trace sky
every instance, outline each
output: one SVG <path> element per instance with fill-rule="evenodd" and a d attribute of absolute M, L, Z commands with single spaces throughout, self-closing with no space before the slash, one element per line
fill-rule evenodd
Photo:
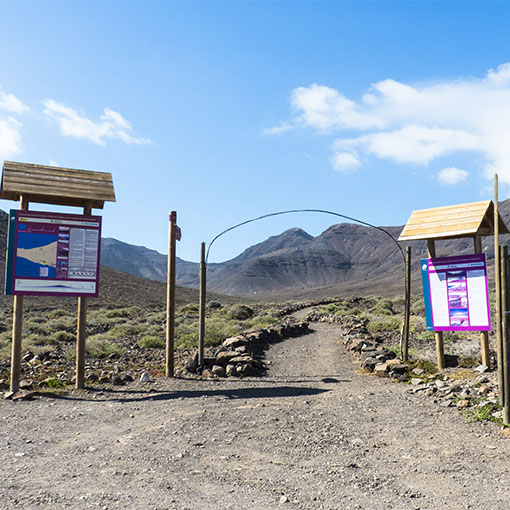
<path fill-rule="evenodd" d="M 404 225 L 413 210 L 494 198 L 493 175 L 498 172 L 500 200 L 510 195 L 510 2 L 260 1 L 201 2 L 141 1 L 0 1 L 0 164 L 3 160 L 112 172 L 117 201 L 93 212 L 103 215 L 103 236 L 168 253 L 168 212 L 175 209 L 182 234 L 176 254 L 183 259 L 198 261 L 201 241 L 209 244 L 216 235 L 239 222 L 274 212 L 295 209 L 324 209 L 380 226 Z M 323 214 L 299 213 L 264 219 L 228 232 L 214 243 L 208 261 L 229 260 L 253 244 L 297 226 L 316 236 L 340 219 Z M 0 209 L 17 208 L 17 203 L 1 200 Z M 31 204 L 31 209 L 56 210 L 47 206 Z M 81 213 L 77 208 L 56 208 L 61 211 Z"/>

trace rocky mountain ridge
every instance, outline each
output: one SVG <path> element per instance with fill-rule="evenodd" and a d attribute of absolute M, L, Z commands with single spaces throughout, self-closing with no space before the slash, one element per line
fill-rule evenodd
<path fill-rule="evenodd" d="M 386 232 L 357 224 L 343 223 L 331 226 L 318 236 L 314 237 L 299 228 L 293 228 L 248 248 L 236 257 L 228 261 L 208 265 L 208 290 L 229 295 L 260 296 L 306 296 L 322 294 L 357 293 L 363 294 L 384 291 L 401 290 L 403 270 L 403 255 L 395 241 L 402 230 L 402 226 L 383 227 Z M 102 242 L 101 264 L 140 277 L 162 282 L 166 280 L 167 256 L 142 246 L 136 246 L 106 237 Z M 184 287 L 197 288 L 199 283 L 199 264 L 177 258 L 177 284 Z M 469 238 L 439 241 L 437 245 L 438 255 L 466 254 L 473 252 L 473 241 Z M 426 241 L 414 241 L 408 243 L 412 248 L 413 266 L 417 272 L 420 258 L 427 257 Z M 506 223 L 510 225 L 510 199 L 500 203 L 500 212 Z M 493 256 L 493 238 L 485 238 L 483 246 L 490 262 Z M 0 249 L 4 257 L 5 236 L 0 230 Z"/>

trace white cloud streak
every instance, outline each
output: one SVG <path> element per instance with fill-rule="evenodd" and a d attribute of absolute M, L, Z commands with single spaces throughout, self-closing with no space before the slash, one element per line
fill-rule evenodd
<path fill-rule="evenodd" d="M 7 159 L 22 153 L 22 144 L 21 135 L 22 123 L 11 115 L 14 114 L 22 114 L 30 111 L 29 107 L 15 96 L 0 89 L 0 155 L 0 159 Z M 2 112 L 8 112 L 7 116 L 1 116 Z"/>
<path fill-rule="evenodd" d="M 4 119 L 0 118 L 0 159 L 8 159 L 22 152 L 21 131 L 22 123 L 11 117 L 9 117 Z"/>
<path fill-rule="evenodd" d="M 105 107 L 104 112 L 100 117 L 99 121 L 94 121 L 86 117 L 84 113 L 51 99 L 49 99 L 43 102 L 45 107 L 44 113 L 50 118 L 56 120 L 60 127 L 61 133 L 65 136 L 88 140 L 100 146 L 105 146 L 108 139 L 118 139 L 128 144 L 150 144 L 152 140 L 135 137 L 132 133 L 132 125 L 121 114 L 109 108 Z"/>
<path fill-rule="evenodd" d="M 406 84 L 390 79 L 386 79 L 373 84 L 359 101 L 352 100 L 333 88 L 317 84 L 292 90 L 290 101 L 295 115 L 292 126 L 312 128 L 323 134 L 334 134 L 337 138 L 333 144 L 334 154 L 331 159 L 333 167 L 337 170 L 347 166 L 356 167 L 361 165 L 361 158 L 371 157 L 382 158 L 401 164 L 427 165 L 438 158 L 464 152 L 475 152 L 482 155 L 485 160 L 483 169 L 486 176 L 491 179 L 496 170 L 503 182 L 510 182 L 510 64 L 505 63 L 493 70 L 489 70 L 483 78 L 463 78 L 454 80 L 416 84 Z M 350 132 L 345 136 L 339 137 L 339 131 Z"/>
<path fill-rule="evenodd" d="M 8 94 L 0 90 L 0 110 L 6 110 L 9 112 L 19 114 L 28 112 L 30 110 L 28 106 L 24 104 L 24 103 L 12 94 Z"/>
<path fill-rule="evenodd" d="M 437 178 L 440 183 L 446 185 L 454 185 L 466 180 L 469 175 L 467 171 L 453 167 L 445 168 L 438 173 Z"/>
<path fill-rule="evenodd" d="M 351 153 L 347 152 L 336 152 L 331 159 L 331 163 L 334 169 L 339 172 L 343 173 L 353 171 L 358 169 L 361 164 L 357 156 Z"/>

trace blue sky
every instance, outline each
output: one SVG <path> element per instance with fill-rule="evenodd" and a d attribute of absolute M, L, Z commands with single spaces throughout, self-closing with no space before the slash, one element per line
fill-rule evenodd
<path fill-rule="evenodd" d="M 103 235 L 166 252 L 168 211 L 176 209 L 184 237 L 178 245 L 178 257 L 197 261 L 202 241 L 208 242 L 221 231 L 241 221 L 275 211 L 303 208 L 327 209 L 381 226 L 405 224 L 412 210 L 493 198 L 493 171 L 500 173 L 500 198 L 508 198 L 510 178 L 510 3 L 506 2 L 90 2 L 0 2 L 0 159 L 112 172 L 118 201 L 103 210 Z M 210 261 L 230 259 L 249 246 L 297 225 L 316 236 L 336 221 L 330 216 L 298 214 L 259 221 L 226 235 L 214 244 Z M 0 208 L 7 210 L 17 204 L 1 200 Z"/>

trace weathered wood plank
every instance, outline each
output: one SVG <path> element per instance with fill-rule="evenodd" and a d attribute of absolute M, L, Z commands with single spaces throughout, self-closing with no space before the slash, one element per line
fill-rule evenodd
<path fill-rule="evenodd" d="M 30 201 L 53 204 L 70 205 L 82 207 L 90 203 L 95 208 L 103 208 L 105 201 L 116 201 L 111 173 L 30 164 L 26 163 L 4 161 L 0 193 L 0 198 L 16 200 L 22 195 L 30 195 Z"/>
<path fill-rule="evenodd" d="M 399 238 L 400 241 L 426 239 L 464 237 L 476 235 L 489 235 L 493 233 L 494 226 L 492 217 L 493 213 L 493 204 L 491 200 L 477 202 L 413 211 Z M 503 231 L 508 233 L 508 229 L 500 217 L 499 224 Z"/>

